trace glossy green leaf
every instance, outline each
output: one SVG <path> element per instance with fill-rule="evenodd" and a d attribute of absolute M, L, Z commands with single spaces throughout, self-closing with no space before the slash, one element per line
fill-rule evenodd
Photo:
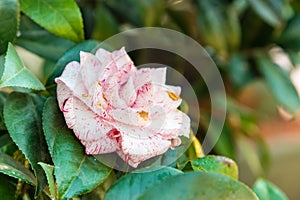
<path fill-rule="evenodd" d="M 2 173 L 17 179 L 19 179 L 23 181 L 32 185 L 35 185 L 36 183 L 35 177 L 34 176 L 31 172 L 31 171 L 24 167 L 22 164 L 15 160 L 11 157 L 6 154 L 0 152 L 0 173 Z"/>
<path fill-rule="evenodd" d="M 6 100 L 7 94 L 3 92 L 0 92 L 0 130 L 6 130 L 6 127 L 4 122 L 3 113 L 3 107 Z"/>
<path fill-rule="evenodd" d="M 287 72 L 286 72 L 276 64 L 271 61 L 268 57 L 264 56 L 258 56 L 257 59 L 258 68 L 260 71 L 264 76 L 268 84 L 271 91 L 278 102 L 280 104 L 285 108 L 292 113 L 296 113 L 300 106 L 300 100 L 295 88 L 294 87 Z"/>
<path fill-rule="evenodd" d="M 47 150 L 47 146 L 44 137 L 41 120 L 42 116 L 42 108 L 44 103 L 44 99 L 36 95 L 32 94 L 32 95 L 21 93 L 11 93 L 8 97 L 5 103 L 4 108 L 4 117 L 7 128 L 11 137 L 16 144 L 23 153 L 28 160 L 31 166 L 35 173 L 37 180 L 37 195 L 41 192 L 47 182 L 46 177 L 44 173 L 42 168 L 38 164 L 38 162 L 49 162 L 50 158 L 49 154 Z"/>
<path fill-rule="evenodd" d="M 15 183 L 8 177 L 4 175 L 0 174 L 0 192 L 1 200 L 10 200 L 15 199 L 15 197 L 16 183 Z"/>
<path fill-rule="evenodd" d="M 155 185 L 144 193 L 137 199 L 144 200 L 164 200 L 168 199 L 177 200 L 193 200 L 197 199 L 210 200 L 259 200 L 256 196 L 247 186 L 242 183 L 232 179 L 225 175 L 209 172 L 189 172 L 182 175 L 174 176 L 167 179 Z"/>
<path fill-rule="evenodd" d="M 254 192 L 256 193 L 259 198 L 259 200 L 288 200 L 288 197 L 276 186 L 270 182 L 266 180 L 262 179 L 258 179 L 255 183 L 253 187 Z"/>
<path fill-rule="evenodd" d="M 97 160 L 95 157 L 86 155 L 83 147 L 70 129 L 67 128 L 62 113 L 59 109 L 55 98 L 49 98 L 45 104 L 43 114 L 43 126 L 49 150 L 55 167 L 54 172 L 58 189 L 58 199 L 72 198 L 71 197 L 86 193 L 92 190 L 107 178 L 111 171 L 111 169 L 107 167 Z"/>
<path fill-rule="evenodd" d="M 23 12 L 34 21 L 38 24 L 43 27 L 50 32 L 56 35 L 70 40 L 75 42 L 79 42 L 84 40 L 83 24 L 81 14 L 79 8 L 74 0 L 50 0 L 52 1 L 46 0 L 20 0 L 21 11 Z"/>
<path fill-rule="evenodd" d="M 55 199 L 56 195 L 55 185 L 54 176 L 54 166 L 44 163 L 40 162 L 38 164 L 42 167 L 46 175 L 49 187 L 50 194 L 52 199 Z"/>
<path fill-rule="evenodd" d="M 148 189 L 152 187 L 162 181 L 169 178 L 169 177 L 177 175 L 182 173 L 182 172 L 173 168 L 169 167 L 154 167 L 156 168 L 151 168 L 137 171 L 129 174 L 119 179 L 117 183 L 110 188 L 109 190 L 106 194 L 104 199 L 107 200 L 112 200 L 110 199 L 119 200 L 135 200 Z"/>
<path fill-rule="evenodd" d="M 43 29 L 37 25 L 32 21 L 23 15 L 21 19 L 20 32 L 20 36 L 16 39 L 16 44 L 42 57 L 55 62 L 70 48 L 75 44 L 68 40 L 56 36 Z"/>
<path fill-rule="evenodd" d="M 89 40 L 75 46 L 69 50 L 59 59 L 54 68 L 54 70 L 50 76 L 47 82 L 47 86 L 52 85 L 55 83 L 54 80 L 56 77 L 60 76 L 64 69 L 67 64 L 72 61 L 79 61 L 80 59 L 80 51 L 84 51 L 89 52 L 93 50 L 95 48 L 100 44 L 98 41 L 93 40 Z"/>
<path fill-rule="evenodd" d="M 299 36 L 300 28 L 300 13 L 298 13 L 289 21 L 288 22 L 286 26 L 282 32 L 278 40 L 278 43 L 285 48 L 287 48 L 297 50 L 299 51 L 300 47 L 300 40 Z"/>
<path fill-rule="evenodd" d="M 16 36 L 18 30 L 19 22 L 19 5 L 18 0 L 1 0 L 0 3 L 0 27 L 2 27 L 0 30 L 0 54 L 1 54 L 5 53 L 8 43 L 13 41 Z"/>
<path fill-rule="evenodd" d="M 0 88 L 5 87 L 22 87 L 30 89 L 39 90 L 44 90 L 45 88 L 41 82 L 26 68 L 17 53 L 12 44 L 9 44 L 5 60 L 4 71 L 2 76 L 0 80 Z"/>
<path fill-rule="evenodd" d="M 236 163 L 232 160 L 228 158 L 220 156 L 209 155 L 201 158 L 197 158 L 191 161 L 191 165 L 194 171 L 217 172 L 216 173 L 224 174 L 232 178 L 237 180 L 238 178 L 238 167 Z"/>

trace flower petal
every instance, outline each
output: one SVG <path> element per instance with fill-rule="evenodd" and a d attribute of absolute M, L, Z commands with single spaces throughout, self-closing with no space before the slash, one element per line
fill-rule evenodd
<path fill-rule="evenodd" d="M 101 118 L 88 108 L 85 104 L 75 97 L 76 98 L 69 98 L 65 104 L 64 110 L 64 114 L 66 122 L 69 128 L 73 129 L 76 136 L 86 148 L 86 154 L 97 154 L 108 153 L 113 152 L 117 150 L 119 145 L 117 140 L 109 138 L 107 134 L 113 127 L 107 123 L 104 122 Z"/>
<path fill-rule="evenodd" d="M 130 134 L 122 132 L 122 128 L 120 131 L 122 136 L 121 149 L 121 150 L 117 152 L 122 159 L 126 162 L 133 167 L 137 167 L 137 165 L 146 160 L 155 156 L 160 155 L 164 153 L 169 149 L 171 145 L 171 141 L 169 140 L 164 140 L 158 135 L 154 135 L 150 133 L 146 133 L 147 137 L 143 136 L 142 138 L 140 137 L 136 137 L 136 135 L 145 135 L 145 130 L 141 129 L 132 129 L 132 131 Z"/>
<path fill-rule="evenodd" d="M 97 84 L 99 75 L 103 74 L 104 68 L 104 67 L 98 58 L 92 54 L 85 52 L 80 51 L 80 64 L 81 68 L 80 69 L 80 73 L 82 77 L 82 79 L 86 87 L 86 88 L 90 88 L 94 85 Z"/>

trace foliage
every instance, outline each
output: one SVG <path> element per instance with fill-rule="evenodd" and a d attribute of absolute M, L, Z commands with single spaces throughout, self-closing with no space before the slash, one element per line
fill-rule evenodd
<path fill-rule="evenodd" d="M 257 128 L 258 121 L 263 120 L 268 116 L 273 116 L 279 106 L 291 114 L 295 114 L 299 111 L 300 100 L 289 74 L 299 63 L 300 39 L 299 35 L 300 19 L 300 6 L 296 1 L 280 0 L 188 0 L 184 1 L 164 0 L 91 1 L 87 0 L 0 0 L 0 89 L 0 194 L 2 199 L 24 198 L 59 199 L 79 198 L 84 199 L 245 199 L 275 199 L 282 200 L 287 199 L 286 195 L 270 182 L 260 178 L 255 184 L 253 191 L 238 180 L 238 167 L 232 159 L 236 159 L 236 153 L 239 149 L 255 175 L 264 175 L 269 163 L 267 147 Z M 85 154 L 83 148 L 72 132 L 67 127 L 56 102 L 54 79 L 60 75 L 68 62 L 79 59 L 79 51 L 92 51 L 99 45 L 99 41 L 129 28 L 155 26 L 169 28 L 185 33 L 203 45 L 217 65 L 225 82 L 228 98 L 228 115 L 221 137 L 214 149 L 214 153 L 227 156 L 231 158 L 209 155 L 203 157 L 198 153 L 203 151 L 196 138 L 192 146 L 177 162 L 165 167 L 140 170 L 127 174 L 111 169 L 92 157 Z M 266 89 L 264 95 L 258 103 L 262 103 L 266 97 L 270 99 L 269 110 L 251 109 L 236 100 L 238 93 L 248 86 L 258 82 Z M 200 141 L 209 123 L 209 94 L 201 80 L 194 80 L 190 82 L 197 93 L 201 107 L 200 132 L 196 135 Z M 40 57 L 43 61 L 42 69 L 43 75 L 38 78 L 30 69 L 40 67 L 35 65 L 26 67 L 20 57 L 16 46 L 21 47 Z M 271 57 L 274 49 L 278 49 L 290 58 L 292 62 L 288 69 Z M 174 67 L 187 76 L 193 77 L 179 61 Z M 133 54 L 135 60 L 143 60 L 147 54 Z M 246 140 L 254 140 L 257 150 L 250 147 Z"/>

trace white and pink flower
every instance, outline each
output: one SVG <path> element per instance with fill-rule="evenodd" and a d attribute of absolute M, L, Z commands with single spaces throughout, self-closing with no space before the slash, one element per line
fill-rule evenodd
<path fill-rule="evenodd" d="M 134 167 L 143 161 L 166 152 L 170 148 L 180 145 L 181 141 L 179 136 L 189 137 L 190 129 L 190 120 L 188 116 L 176 108 L 181 104 L 180 93 L 180 87 L 171 86 L 165 84 L 166 74 L 166 68 L 149 68 L 137 69 L 123 48 L 112 53 L 102 49 L 98 49 L 95 55 L 84 52 L 80 52 L 80 63 L 74 61 L 69 63 L 65 68 L 61 76 L 55 80 L 57 84 L 57 96 L 60 108 L 64 115 L 68 127 L 73 130 L 76 136 L 84 146 L 87 154 L 102 154 L 116 152 L 125 162 Z"/>

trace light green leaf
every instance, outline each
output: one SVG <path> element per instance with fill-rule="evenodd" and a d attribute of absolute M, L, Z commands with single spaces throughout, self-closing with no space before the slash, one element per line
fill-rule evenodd
<path fill-rule="evenodd" d="M 38 162 L 49 162 L 50 158 L 42 129 L 42 124 L 41 120 L 42 116 L 42 108 L 44 103 L 44 99 L 36 95 L 32 94 L 32 95 L 21 93 L 11 93 L 8 97 L 5 103 L 4 108 L 4 117 L 7 128 L 11 137 L 16 144 L 23 153 L 28 160 L 31 166 L 35 173 L 37 180 L 37 186 L 36 195 L 38 195 L 42 190 L 47 183 L 45 175 L 42 168 L 38 164 Z"/>
<path fill-rule="evenodd" d="M 54 172 L 58 189 L 58 198 L 60 199 L 71 198 L 78 195 L 86 193 L 92 190 L 105 180 L 112 170 L 104 165 L 92 156 L 87 156 L 84 151 L 83 147 L 70 129 L 67 128 L 62 113 L 59 109 L 55 98 L 49 98 L 45 104 L 43 114 L 43 126 L 49 150 L 55 167 Z"/>
<path fill-rule="evenodd" d="M 21 19 L 20 31 L 20 35 L 16 41 L 16 45 L 20 46 L 42 57 L 50 60 L 55 62 L 70 48 L 75 44 L 68 40 L 56 36 L 43 29 L 25 16 L 22 16 Z"/>
<path fill-rule="evenodd" d="M 41 82 L 26 68 L 21 60 L 18 55 L 12 44 L 9 44 L 5 60 L 4 69 L 3 75 L 2 76 L 0 80 L 0 88 L 7 87 L 22 87 L 30 89 L 39 90 L 45 90 L 45 88 Z"/>
<path fill-rule="evenodd" d="M 55 66 L 53 71 L 48 80 L 46 85 L 51 85 L 55 84 L 54 79 L 59 76 L 60 76 L 64 69 L 67 64 L 72 61 L 79 61 L 80 59 L 80 51 L 84 51 L 89 52 L 93 50 L 95 48 L 101 43 L 95 40 L 88 40 L 75 46 L 68 50 L 58 61 Z"/>
<path fill-rule="evenodd" d="M 276 10 L 274 9 L 273 5 L 264 0 L 248 0 L 254 11 L 267 23 L 272 26 L 278 26 L 281 24 L 281 20 L 280 16 Z M 280 0 L 275 0 L 278 1 Z"/>
<path fill-rule="evenodd" d="M 2 27 L 0 30 L 0 54 L 3 54 L 6 50 L 8 43 L 13 41 L 16 36 L 18 30 L 19 22 L 19 14 L 20 16 L 19 9 L 19 5 L 18 0 L 1 0 L 0 3 L 0 27 Z"/>
<path fill-rule="evenodd" d="M 266 180 L 262 179 L 258 179 L 255 183 L 253 187 L 254 192 L 256 193 L 260 200 L 288 200 L 288 198 L 278 187 Z"/>
<path fill-rule="evenodd" d="M 232 179 L 225 175 L 209 172 L 189 172 L 184 174 L 171 177 L 155 185 L 144 193 L 137 199 L 144 200 L 164 200 L 168 199 L 177 200 L 196 200 L 194 199 L 213 200 L 259 200 L 256 196 L 247 186 L 242 183 Z"/>
<path fill-rule="evenodd" d="M 50 0 L 52 1 L 46 0 L 21 0 L 20 3 L 21 7 L 21 11 L 25 13 L 29 17 L 41 26 L 50 32 L 56 35 L 70 40 L 76 42 L 84 41 L 83 23 L 81 15 L 79 8 L 74 0 Z"/>
<path fill-rule="evenodd" d="M 24 167 L 22 164 L 15 160 L 11 157 L 6 154 L 0 152 L 0 173 L 2 173 L 17 179 L 19 179 L 23 181 L 32 185 L 36 185 L 36 181 L 34 176 L 31 172 L 31 171 Z"/>
<path fill-rule="evenodd" d="M 201 171 L 210 172 L 214 172 L 226 175 L 232 178 L 237 180 L 238 178 L 238 167 L 236 163 L 232 160 L 228 158 L 220 156 L 209 155 L 201 158 L 197 158 L 191 161 L 191 165 L 194 171 Z"/>
<path fill-rule="evenodd" d="M 298 110 L 300 106 L 300 100 L 295 88 L 294 87 L 287 72 L 286 72 L 276 64 L 271 61 L 268 57 L 262 55 L 258 55 L 257 60 L 258 68 L 265 78 L 268 85 L 271 91 L 277 100 L 279 104 L 280 104 L 285 108 L 292 113 L 296 113 Z"/>
<path fill-rule="evenodd" d="M 54 176 L 54 166 L 44 163 L 40 162 L 38 164 L 42 167 L 46 175 L 48 182 L 50 193 L 52 199 L 55 199 L 56 195 L 55 185 Z"/>
<path fill-rule="evenodd" d="M 112 186 L 106 194 L 104 200 L 112 200 L 110 199 L 119 200 L 135 200 L 148 189 L 152 187 L 162 181 L 172 176 L 174 176 L 182 173 L 182 172 L 173 168 L 169 167 L 157 167 L 155 168 L 151 168 L 137 171 L 129 174 L 125 176 L 118 180 L 116 184 Z"/>

